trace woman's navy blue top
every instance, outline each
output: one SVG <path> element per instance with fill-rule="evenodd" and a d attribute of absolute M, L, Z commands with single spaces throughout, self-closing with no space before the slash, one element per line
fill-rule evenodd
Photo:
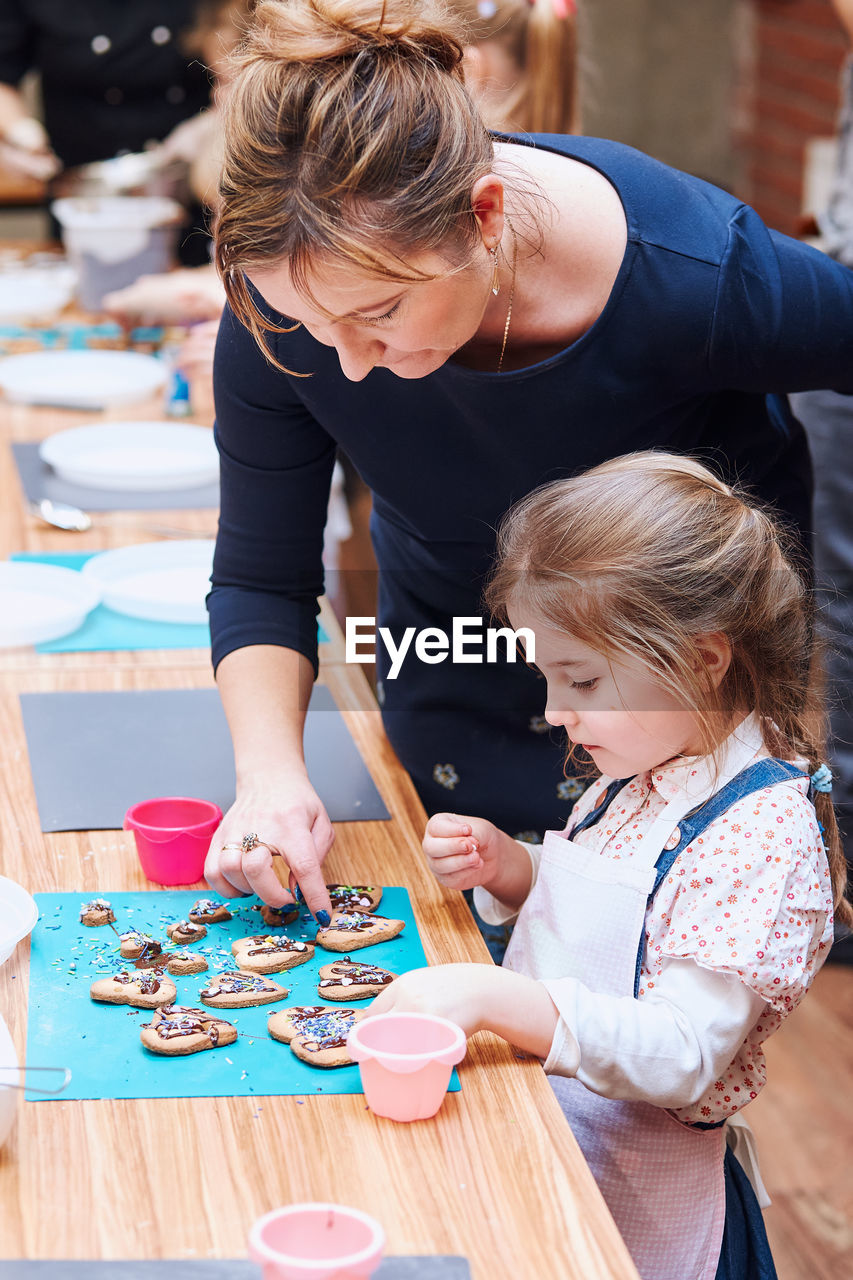
<path fill-rule="evenodd" d="M 279 372 L 265 360 L 248 331 L 226 310 L 220 331 L 215 372 L 218 442 L 221 455 L 221 517 L 209 603 L 214 664 L 233 649 L 260 643 L 290 647 L 316 661 L 316 601 L 323 588 L 321 549 L 329 486 L 337 445 L 349 456 L 374 494 L 372 533 L 380 569 L 378 622 L 398 636 L 407 627 L 437 627 L 450 635 L 453 617 L 482 615 L 481 589 L 493 555 L 496 523 L 511 504 L 536 486 L 628 452 L 655 447 L 692 454 L 773 504 L 809 535 L 810 468 L 803 432 L 789 413 L 784 393 L 813 387 L 853 392 L 853 272 L 811 248 L 767 229 L 755 213 L 735 197 L 612 141 L 548 135 L 524 141 L 588 163 L 605 175 L 620 195 L 627 219 L 627 249 L 608 302 L 595 324 L 567 349 L 533 366 L 500 374 L 471 370 L 451 361 L 421 380 L 404 380 L 381 368 L 354 384 L 342 374 L 336 353 L 301 329 L 274 336 L 276 355 L 288 369 L 313 375 L 303 379 Z M 543 722 L 545 683 L 521 663 L 426 665 L 410 653 L 396 680 L 387 679 L 388 651 L 376 646 L 384 726 L 428 809 L 487 816 L 513 834 L 561 827 L 582 785 L 563 776 L 564 741 Z"/>

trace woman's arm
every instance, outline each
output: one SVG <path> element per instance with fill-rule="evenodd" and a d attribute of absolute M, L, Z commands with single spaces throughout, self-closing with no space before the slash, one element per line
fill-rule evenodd
<path fill-rule="evenodd" d="M 304 721 L 313 681 L 312 665 L 303 655 L 275 646 L 252 646 L 231 652 L 221 663 L 216 676 L 232 738 L 237 778 L 236 799 L 213 838 L 205 867 L 206 880 L 223 896 L 233 896 L 234 892 L 256 892 L 264 902 L 278 906 L 289 900 L 288 871 L 292 874 L 313 914 L 332 909 L 320 867 L 334 840 L 334 830 L 306 772 L 302 744 Z M 239 847 L 242 837 L 251 831 L 283 853 L 283 858 L 275 859 L 263 844 L 243 854 Z"/>
<path fill-rule="evenodd" d="M 728 226 L 728 246 L 720 268 L 708 349 L 708 368 L 719 389 L 742 390 L 766 394 L 825 388 L 853 394 L 853 271 L 816 249 L 767 228 L 751 208 L 742 205 Z"/>
<path fill-rule="evenodd" d="M 287 866 L 294 874 L 313 912 L 327 912 L 330 906 L 320 867 L 334 837 L 328 817 L 306 774 L 302 749 L 302 731 L 317 661 L 317 600 L 323 589 L 322 547 L 335 445 L 296 399 L 287 377 L 267 365 L 250 336 L 226 308 L 217 344 L 215 376 L 221 491 L 220 520 L 209 605 L 213 659 L 234 745 L 238 796 L 211 845 L 207 871 L 211 884 L 223 893 L 256 891 L 273 906 L 290 899 L 275 870 Z M 273 859 L 262 845 L 244 854 L 239 848 L 222 851 L 223 844 L 237 843 L 250 832 L 281 850 L 285 860 Z"/>

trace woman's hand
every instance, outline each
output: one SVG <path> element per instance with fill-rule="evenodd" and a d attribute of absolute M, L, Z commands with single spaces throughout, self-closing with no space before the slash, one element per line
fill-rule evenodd
<path fill-rule="evenodd" d="M 308 907 L 321 924 L 327 924 L 331 906 L 322 871 L 322 863 L 334 841 L 334 831 L 325 809 L 306 776 L 283 783 L 278 780 L 258 780 L 250 787 L 244 787 L 213 837 L 205 866 L 205 878 L 215 891 L 226 898 L 255 892 L 267 905 L 281 906 L 294 900 L 293 889 L 297 884 Z M 259 843 L 248 849 L 243 848 L 244 836 L 256 834 Z"/>
<path fill-rule="evenodd" d="M 210 320 L 219 320 L 225 301 L 224 290 L 213 268 L 202 266 L 194 268 L 186 268 L 155 275 L 144 275 L 125 288 L 108 293 L 103 300 L 101 308 L 125 325 L 143 324 L 156 325 L 187 325 Z"/>
<path fill-rule="evenodd" d="M 422 846 L 430 869 L 441 884 L 448 888 L 462 890 L 485 884 L 494 877 L 497 869 L 497 849 L 504 834 L 490 822 L 484 819 L 447 813 L 437 813 L 428 820 Z"/>
<path fill-rule="evenodd" d="M 0 131 L 0 165 L 15 173 L 42 181 L 48 181 L 63 167 L 51 148 L 47 134 L 41 122 L 34 118 L 23 116 L 9 122 Z"/>

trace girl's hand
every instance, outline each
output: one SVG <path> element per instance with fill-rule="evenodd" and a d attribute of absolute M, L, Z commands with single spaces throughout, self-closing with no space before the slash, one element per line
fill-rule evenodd
<path fill-rule="evenodd" d="M 415 1012 L 433 1014 L 450 1020 L 462 1028 L 468 1037 L 484 1027 L 491 995 L 500 982 L 503 971 L 497 966 L 466 963 L 435 966 L 410 971 L 394 980 L 369 1006 L 367 1015 L 394 1012 Z"/>
<path fill-rule="evenodd" d="M 216 892 L 227 898 L 255 892 L 268 906 L 282 906 L 294 900 L 292 889 L 297 884 L 308 907 L 321 924 L 327 924 L 331 906 L 322 871 L 322 863 L 334 840 L 334 831 L 325 809 L 306 777 L 279 781 L 260 781 L 250 788 L 243 788 L 213 837 L 205 866 L 205 878 Z M 254 832 L 260 843 L 248 851 L 242 848 L 243 837 Z M 278 850 L 282 856 L 273 855 L 271 848 Z"/>
<path fill-rule="evenodd" d="M 368 1007 L 368 1015 L 395 1012 L 415 1012 L 431 1014 L 446 1018 L 461 1027 L 467 1037 L 481 1030 L 492 1031 L 519 1048 L 544 1060 L 548 1056 L 559 1018 L 557 1009 L 544 986 L 528 976 L 491 964 L 462 963 L 436 966 L 410 971 L 395 979 Z"/>
<path fill-rule="evenodd" d="M 440 812 L 432 816 L 428 821 L 422 846 L 430 869 L 441 884 L 448 888 L 462 890 L 487 884 L 497 872 L 497 852 L 503 833 L 490 822 L 484 819 Z"/>

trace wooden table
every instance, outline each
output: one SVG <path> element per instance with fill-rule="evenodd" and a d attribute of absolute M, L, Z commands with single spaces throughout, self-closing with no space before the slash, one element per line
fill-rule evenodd
<path fill-rule="evenodd" d="M 490 1033 L 473 1036 L 461 1070 L 462 1092 L 448 1095 L 436 1119 L 407 1126 L 375 1118 L 360 1095 L 316 1096 L 297 1106 L 293 1097 L 20 1102 L 14 1134 L 0 1154 L 0 1257 L 192 1258 L 245 1256 L 247 1230 L 256 1217 L 287 1201 L 336 1200 L 371 1212 L 386 1228 L 388 1254 L 464 1254 L 476 1280 L 543 1276 L 560 1280 L 637 1280 L 629 1257 L 539 1066 Z M 33 891 L 79 891 L 82 899 L 100 892 L 150 888 L 139 867 L 130 834 L 120 832 L 44 834 L 40 831 L 18 699 L 22 691 L 127 689 L 212 686 L 208 652 L 199 650 L 47 655 L 21 650 L 0 653 L 0 846 L 3 872 Z M 336 842 L 326 864 L 331 879 L 406 885 L 410 892 L 428 962 L 488 961 L 488 954 L 460 895 L 443 890 L 425 870 L 419 847 L 425 816 L 412 786 L 385 739 L 378 710 L 360 668 L 343 664 L 339 632 L 327 612 L 324 621 L 333 638 L 322 657 L 321 680 L 331 689 L 392 816 L 391 821 L 338 824 Z M 8 442 L 37 438 L 97 415 L 0 405 L 0 559 L 17 550 L 94 550 L 152 539 L 152 524 L 213 530 L 216 513 L 183 511 L 96 513 L 91 531 L 73 536 L 47 529 L 25 513 Z M 0 1007 L 24 1062 L 28 949 L 26 940 L 0 972 Z M 156 403 L 121 410 L 124 418 L 160 417 Z"/>

